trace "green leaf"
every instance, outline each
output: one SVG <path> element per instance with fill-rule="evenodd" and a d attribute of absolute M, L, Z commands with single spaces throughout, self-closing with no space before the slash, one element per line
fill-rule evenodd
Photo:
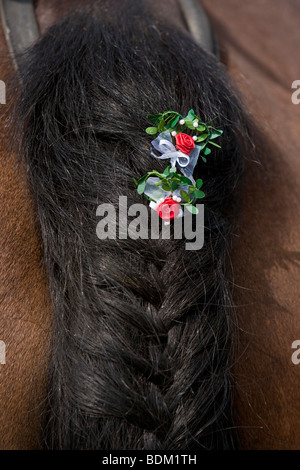
<path fill-rule="evenodd" d="M 190 197 L 186 191 L 182 190 L 181 189 L 180 194 L 181 196 L 184 201 L 188 203 L 190 202 Z"/>
<path fill-rule="evenodd" d="M 153 135 L 157 133 L 158 129 L 157 127 L 149 127 L 146 129 L 146 133 L 150 135 Z"/>
<path fill-rule="evenodd" d="M 203 132 L 207 130 L 207 126 L 203 124 L 204 125 L 200 124 L 196 129 L 197 131 L 202 132 Z"/>
<path fill-rule="evenodd" d="M 143 194 L 145 188 L 146 182 L 149 176 L 152 172 L 149 172 L 143 176 L 136 182 L 137 186 L 137 191 L 139 194 Z"/>
<path fill-rule="evenodd" d="M 147 119 L 155 124 L 158 124 L 162 116 L 161 112 L 160 114 L 149 114 L 147 117 Z"/>
<path fill-rule="evenodd" d="M 171 187 L 168 183 L 164 183 L 162 186 L 162 189 L 166 191 L 171 191 Z"/>
<path fill-rule="evenodd" d="M 171 184 L 171 190 L 174 191 L 179 188 L 177 187 L 179 186 L 177 182 L 175 181 L 174 180 Z"/>
<path fill-rule="evenodd" d="M 163 173 L 163 175 L 167 176 L 171 173 L 170 172 L 171 167 L 169 166 L 167 167 L 166 167 Z"/>
<path fill-rule="evenodd" d="M 146 179 L 141 180 L 143 181 L 140 180 L 138 183 L 137 191 L 139 195 L 142 195 L 144 192 L 146 185 Z"/>
<path fill-rule="evenodd" d="M 196 146 L 199 147 L 200 151 L 204 149 L 206 147 L 207 143 L 208 142 L 203 142 L 198 145 Z"/>
<path fill-rule="evenodd" d="M 185 119 L 187 119 L 189 121 L 193 121 L 195 118 L 195 113 L 193 109 L 190 109 Z"/>
<path fill-rule="evenodd" d="M 218 148 L 222 148 L 222 147 L 214 142 L 210 141 L 208 143 L 212 145 L 213 145 Z"/>
<path fill-rule="evenodd" d="M 185 126 L 189 128 L 188 129 L 195 131 L 196 129 L 193 124 L 193 121 L 192 120 L 189 120 L 185 121 Z"/>
<path fill-rule="evenodd" d="M 197 179 L 196 182 L 196 188 L 199 189 L 203 186 L 203 180 L 201 179 Z"/>
<path fill-rule="evenodd" d="M 176 116 L 178 117 L 175 117 L 175 120 L 174 118 L 170 124 L 170 127 L 173 128 L 175 127 L 178 122 L 180 118 L 180 116 Z"/>
<path fill-rule="evenodd" d="M 207 161 L 207 159 L 201 155 L 201 157 L 204 163 L 208 162 Z"/>
<path fill-rule="evenodd" d="M 223 134 L 223 132 L 224 131 L 215 129 L 210 135 L 210 139 L 215 139 Z"/>
<path fill-rule="evenodd" d="M 209 124 L 217 119 L 217 116 L 216 116 L 209 121 L 208 122 L 207 124 Z M 210 127 L 212 127 L 211 125 Z"/>
<path fill-rule="evenodd" d="M 145 194 L 144 193 L 144 197 L 148 200 L 150 201 L 157 202 L 155 200 Z"/>
<path fill-rule="evenodd" d="M 180 116 L 179 113 L 172 111 L 168 111 L 164 113 L 163 114 L 163 120 L 165 121 L 165 125 L 169 127 L 173 127 L 172 124 L 174 121 L 174 127 L 178 121 Z"/>
<path fill-rule="evenodd" d="M 207 137 L 210 135 L 206 133 L 201 135 L 197 138 L 196 142 L 202 142 L 207 139 Z"/>
<path fill-rule="evenodd" d="M 203 191 L 197 190 L 194 192 L 194 196 L 196 199 L 200 199 L 204 197 L 205 197 L 205 193 Z"/>
<path fill-rule="evenodd" d="M 160 132 L 164 130 L 166 124 L 164 120 L 161 120 L 158 126 L 158 131 Z"/>
<path fill-rule="evenodd" d="M 209 155 L 211 153 L 211 149 L 207 147 L 205 148 L 203 153 L 205 154 L 203 155 Z"/>
<path fill-rule="evenodd" d="M 181 181 L 181 176 L 179 174 L 175 173 L 171 173 L 171 180 L 174 181 L 178 182 L 180 185 Z"/>
<path fill-rule="evenodd" d="M 185 206 L 189 212 L 190 212 L 195 215 L 198 214 L 199 211 L 198 210 L 196 207 L 190 204 L 189 204 L 185 205 Z"/>
<path fill-rule="evenodd" d="M 177 170 L 175 166 L 170 168 L 170 173 L 174 173 L 173 174 L 177 172 Z"/>
<path fill-rule="evenodd" d="M 179 114 L 175 111 L 169 110 L 167 112 L 166 110 L 163 114 L 164 119 L 167 120 L 165 119 L 167 115 L 167 117 L 171 117 L 171 118 L 176 115 L 177 115 Z"/>
<path fill-rule="evenodd" d="M 152 172 L 148 172 L 148 173 L 144 175 L 137 181 L 138 183 L 138 184 L 147 179 L 148 177 Z"/>
<path fill-rule="evenodd" d="M 188 178 L 184 176 L 180 176 L 181 185 L 182 184 L 189 185 L 193 185 L 192 181 Z"/>

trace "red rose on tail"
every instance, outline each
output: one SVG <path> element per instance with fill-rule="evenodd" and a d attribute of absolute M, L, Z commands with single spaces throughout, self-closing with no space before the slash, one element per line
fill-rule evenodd
<path fill-rule="evenodd" d="M 191 151 L 195 148 L 195 143 L 193 139 L 190 135 L 184 133 L 180 133 L 176 135 L 175 134 L 176 145 L 176 149 L 180 151 L 185 154 L 189 155 Z"/>
<path fill-rule="evenodd" d="M 167 197 L 164 201 L 160 203 L 156 210 L 159 215 L 163 220 L 168 221 L 173 219 L 178 216 L 180 208 L 180 204 L 176 201 L 171 198 L 172 197 Z"/>

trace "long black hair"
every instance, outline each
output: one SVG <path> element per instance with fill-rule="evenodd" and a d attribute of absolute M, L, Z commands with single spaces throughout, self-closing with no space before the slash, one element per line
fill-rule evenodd
<path fill-rule="evenodd" d="M 236 446 L 231 415 L 231 355 L 234 330 L 234 313 L 227 270 L 235 195 L 242 174 L 245 143 L 249 140 L 247 121 L 225 71 L 217 59 L 200 48 L 188 34 L 162 24 L 145 11 L 142 2 L 126 2 L 127 11 L 122 10 L 111 19 L 94 11 L 73 13 L 49 29 L 27 55 L 22 72 L 22 87 L 17 109 L 18 129 L 22 131 L 21 152 L 26 158 L 29 182 L 35 199 L 54 311 L 47 405 L 40 447 L 50 449 L 164 449 L 173 450 L 230 449 Z M 215 118 L 214 125 L 225 132 L 220 140 L 222 149 L 213 150 L 206 164 L 199 162 L 194 175 L 205 180 L 205 241 L 201 251 L 185 250 L 185 240 L 97 239 L 97 205 L 107 202 L 118 206 L 119 196 L 127 196 L 129 204 L 147 201 L 137 193 L 133 178 L 138 178 L 153 168 L 161 170 L 166 166 L 150 156 L 147 115 L 173 109 L 185 115 L 191 107 L 205 122 Z"/>

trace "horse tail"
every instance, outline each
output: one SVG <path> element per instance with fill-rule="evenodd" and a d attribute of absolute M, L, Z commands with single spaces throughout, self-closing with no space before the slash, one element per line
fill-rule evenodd
<path fill-rule="evenodd" d="M 166 449 L 170 450 L 229 449 L 235 445 L 231 414 L 231 356 L 234 327 L 234 317 L 227 263 L 233 219 L 234 195 L 242 174 L 244 145 L 248 138 L 247 120 L 222 65 L 192 41 L 188 34 L 162 25 L 143 11 L 142 2 L 135 2 L 131 12 L 114 16 L 114 23 L 96 14 L 74 13 L 52 27 L 27 54 L 22 75 L 23 85 L 17 109 L 17 125 L 22 132 L 21 153 L 26 158 L 28 179 L 34 198 L 41 231 L 45 264 L 53 306 L 53 325 L 47 411 L 41 447 L 51 449 Z M 217 117 L 214 125 L 224 130 L 220 149 L 213 150 L 206 164 L 198 163 L 194 175 L 205 180 L 205 229 L 204 244 L 202 250 L 185 250 L 185 240 L 98 238 L 96 210 L 100 204 L 108 203 L 118 208 L 119 196 L 127 196 L 128 205 L 146 200 L 137 194 L 134 180 L 154 168 L 161 171 L 164 165 L 149 154 L 149 139 L 145 132 L 148 114 L 170 109 L 185 113 L 191 108 L 206 121 Z"/>

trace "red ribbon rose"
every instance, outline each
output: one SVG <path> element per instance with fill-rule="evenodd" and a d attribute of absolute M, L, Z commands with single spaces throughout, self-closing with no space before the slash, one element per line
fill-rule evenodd
<path fill-rule="evenodd" d="M 177 150 L 178 150 L 185 154 L 189 155 L 189 154 L 195 147 L 195 143 L 193 139 L 190 135 L 184 133 L 180 133 L 176 135 L 175 134 L 176 146 Z"/>
<path fill-rule="evenodd" d="M 180 204 L 176 201 L 174 201 L 171 197 L 167 197 L 163 202 L 159 204 L 159 205 L 156 209 L 157 212 L 162 219 L 168 221 L 173 219 L 178 216 L 179 212 Z"/>

